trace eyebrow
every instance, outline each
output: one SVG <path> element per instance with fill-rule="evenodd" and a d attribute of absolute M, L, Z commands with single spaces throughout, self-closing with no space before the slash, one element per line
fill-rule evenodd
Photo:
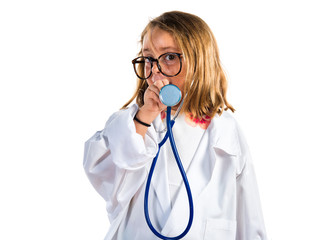
<path fill-rule="evenodd" d="M 170 46 L 166 47 L 162 47 L 158 49 L 161 51 L 163 51 L 163 52 L 168 50 L 177 51 L 179 52 L 180 50 L 178 48 Z M 141 50 L 143 51 L 141 52 L 152 52 L 149 48 L 145 48 Z"/>

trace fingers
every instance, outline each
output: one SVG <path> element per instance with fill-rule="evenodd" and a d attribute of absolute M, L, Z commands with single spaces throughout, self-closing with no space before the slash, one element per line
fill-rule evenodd
<path fill-rule="evenodd" d="M 149 87 L 150 90 L 156 93 L 156 95 L 159 95 L 161 88 L 164 87 L 164 86 L 169 84 L 169 81 L 166 79 L 162 79 L 164 80 L 158 80 L 156 81 L 151 85 Z"/>
<path fill-rule="evenodd" d="M 169 81 L 165 79 L 161 80 L 158 80 L 148 86 L 144 95 L 144 105 L 148 110 L 152 111 L 156 111 L 160 112 L 166 108 L 166 106 L 160 101 L 159 94 L 162 87 L 169 84 Z"/>
<path fill-rule="evenodd" d="M 164 85 L 164 86 L 170 84 L 168 80 L 167 79 L 163 79 L 162 81 Z"/>

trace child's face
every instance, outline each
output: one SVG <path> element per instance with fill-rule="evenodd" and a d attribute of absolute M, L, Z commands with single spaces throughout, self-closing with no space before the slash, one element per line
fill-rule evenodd
<path fill-rule="evenodd" d="M 168 52 L 173 53 L 178 53 L 182 54 L 182 53 L 175 40 L 171 34 L 165 31 L 158 28 L 149 31 L 144 38 L 143 43 L 142 52 L 143 56 L 147 57 L 151 57 L 157 59 L 161 55 Z M 160 80 L 167 79 L 170 84 L 174 84 L 180 89 L 183 95 L 183 89 L 185 80 L 186 72 L 186 68 L 184 65 L 184 61 L 182 56 L 182 68 L 180 73 L 176 76 L 172 77 L 168 77 L 164 75 L 159 71 L 155 62 L 153 63 L 152 74 L 147 80 L 148 85 L 152 85 L 155 81 Z"/>

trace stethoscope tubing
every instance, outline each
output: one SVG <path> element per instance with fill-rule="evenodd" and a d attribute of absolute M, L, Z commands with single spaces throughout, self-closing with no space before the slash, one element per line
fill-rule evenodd
<path fill-rule="evenodd" d="M 179 156 L 175 143 L 172 131 L 172 128 L 175 122 L 174 120 L 171 120 L 171 107 L 167 107 L 167 115 L 166 119 L 167 131 L 162 141 L 158 145 L 158 151 L 152 163 L 149 173 L 146 185 L 144 203 L 144 212 L 147 224 L 153 233 L 158 237 L 162 239 L 169 240 L 175 240 L 183 238 L 189 231 L 191 227 L 193 220 L 194 212 L 193 201 L 190 186 L 184 169 Z M 187 225 L 184 231 L 179 235 L 175 237 L 170 237 L 164 236 L 157 231 L 153 226 L 150 219 L 149 215 L 148 206 L 148 200 L 150 185 L 152 177 L 157 161 L 159 155 L 160 149 L 165 142 L 169 138 L 172 150 L 181 175 L 185 186 L 188 197 L 189 207 L 189 220 Z"/>

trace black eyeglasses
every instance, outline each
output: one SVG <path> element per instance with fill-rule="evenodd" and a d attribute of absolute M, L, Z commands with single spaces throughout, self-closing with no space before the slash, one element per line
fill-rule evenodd
<path fill-rule="evenodd" d="M 161 55 L 156 59 L 155 59 L 151 57 L 143 57 L 145 56 L 138 57 L 132 60 L 133 66 L 134 66 L 134 70 L 138 78 L 145 80 L 149 78 L 152 74 L 153 62 L 156 62 L 157 66 L 159 70 L 164 76 L 171 77 L 177 76 L 181 71 L 182 67 L 182 63 L 181 58 L 182 54 L 178 53 L 165 53 Z"/>

